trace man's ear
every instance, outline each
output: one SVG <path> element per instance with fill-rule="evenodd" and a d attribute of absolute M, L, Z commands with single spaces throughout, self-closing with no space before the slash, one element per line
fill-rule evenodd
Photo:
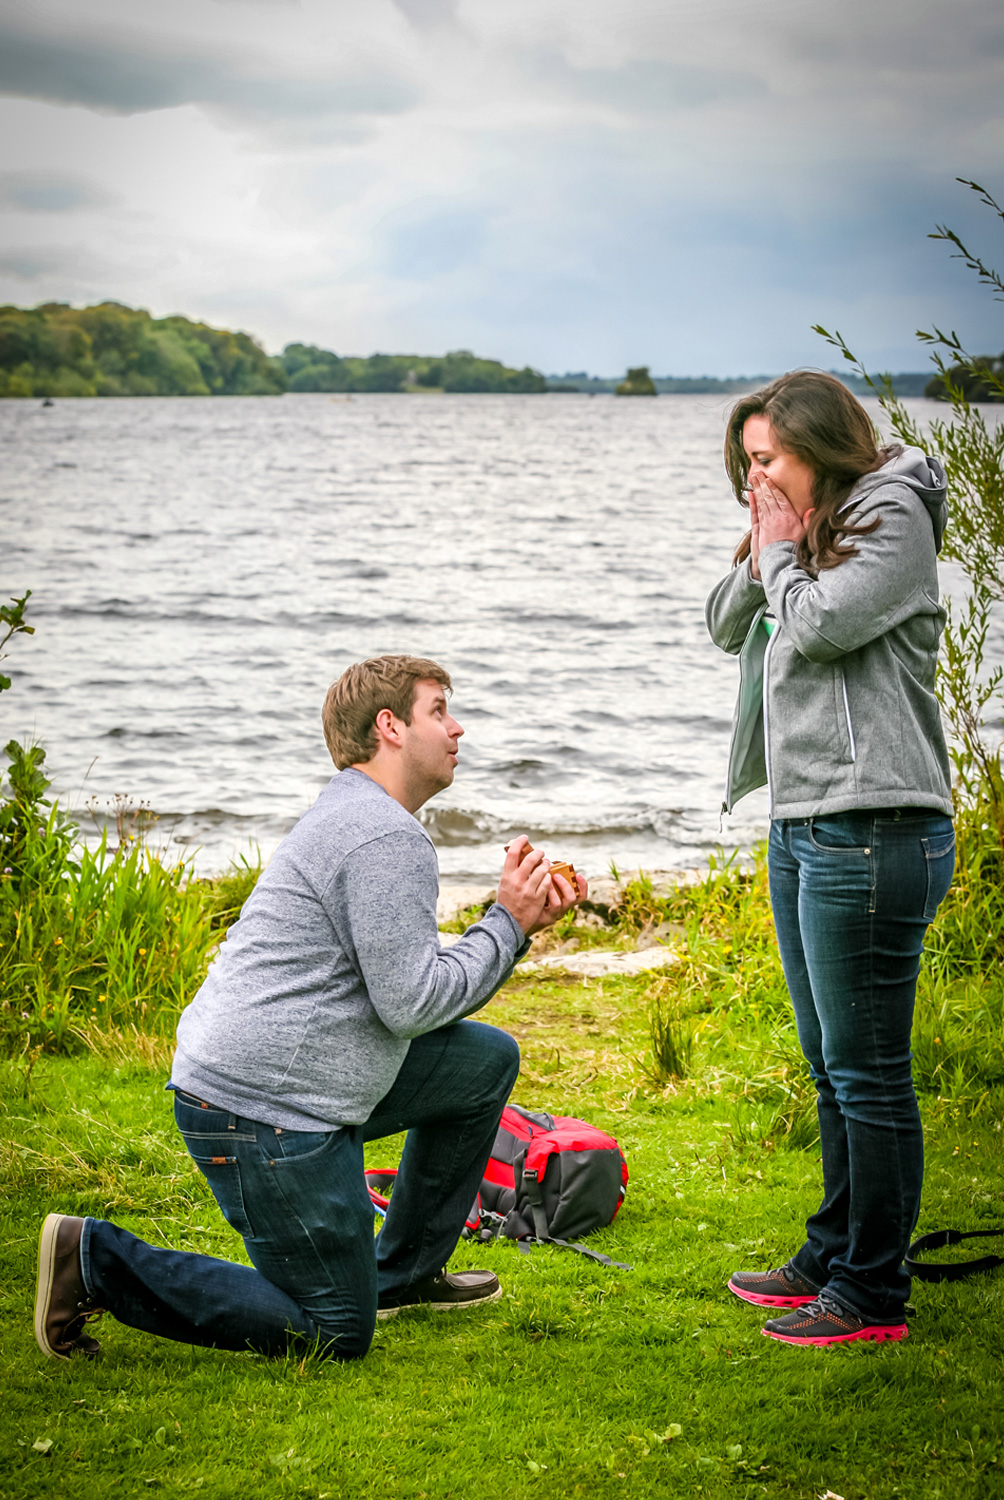
<path fill-rule="evenodd" d="M 400 748 L 403 743 L 403 732 L 404 724 L 393 713 L 389 708 L 379 710 L 374 722 L 378 744 L 378 749 L 385 744 L 394 748 Z"/>

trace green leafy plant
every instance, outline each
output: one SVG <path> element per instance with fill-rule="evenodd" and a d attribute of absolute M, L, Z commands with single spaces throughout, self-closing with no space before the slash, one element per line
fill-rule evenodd
<path fill-rule="evenodd" d="M 1004 602 L 1004 423 L 990 424 L 971 398 L 972 390 L 989 389 L 1004 400 L 1004 372 L 967 352 L 955 331 L 919 330 L 916 337 L 931 349 L 941 393 L 951 407 L 951 417 L 933 419 L 925 430 L 894 393 L 889 375 L 872 379 L 840 334 L 817 325 L 815 330 L 853 364 L 877 398 L 894 434 L 906 443 L 938 451 L 944 459 L 949 483 L 950 522 L 942 555 L 960 566 L 966 577 L 968 594 L 960 603 L 950 598 L 939 676 L 939 695 L 951 735 L 957 839 L 956 879 L 931 931 L 928 946 L 941 969 L 972 972 L 1004 959 L 1004 773 L 1001 738 L 989 728 L 999 713 L 1004 670 L 987 662 L 987 640 L 994 609 Z M 997 302 L 1004 301 L 1004 279 L 968 248 L 952 229 L 939 224 L 930 237 L 947 243 Z M 1003 224 L 1004 209 L 980 183 L 958 178 Z"/>
<path fill-rule="evenodd" d="M 872 378 L 837 330 L 832 334 L 819 324 L 813 328 L 852 364 L 878 399 L 894 433 L 906 443 L 924 447 L 929 443 L 943 456 L 948 471 L 951 526 L 945 540 L 943 556 L 960 564 L 975 589 L 985 589 L 993 600 L 1004 601 L 1004 423 L 990 425 L 968 396 L 959 375 L 982 368 L 978 356 L 967 355 L 956 332 L 938 329 L 916 331 L 918 340 L 928 346 L 951 408 L 951 419 L 936 418 L 927 424 L 927 432 L 894 393 L 889 375 Z M 1004 302 L 1004 279 L 966 248 L 955 232 L 939 225 L 929 237 L 957 246 L 955 253 L 991 292 L 994 300 Z M 958 178 L 1003 222 L 1004 210 L 978 183 Z M 983 372 L 986 379 L 1004 399 L 1004 372 Z"/>
<path fill-rule="evenodd" d="M 23 746 L 11 739 L 3 749 L 9 764 L 6 785 L 0 780 L 0 880 L 34 888 L 53 876 L 59 877 L 77 867 L 71 855 L 78 826 L 45 795 L 51 784 L 44 772 L 45 750 L 39 745 Z"/>
<path fill-rule="evenodd" d="M 3 749 L 9 765 L 5 780 L 0 773 L 0 882 L 38 881 L 46 870 L 61 872 L 66 867 L 77 826 L 45 796 L 51 784 L 44 771 L 45 751 L 40 745 L 22 746 L 12 738 Z M 25 594 L 0 607 L 0 623 L 5 629 L 0 639 L 0 661 L 5 658 L 4 646 L 17 634 L 33 635 L 35 629 L 25 621 L 25 610 L 32 593 L 29 589 Z M 11 687 L 11 679 L 0 673 L 0 692 Z"/>
<path fill-rule="evenodd" d="M 666 900 L 656 892 L 651 877 L 639 870 L 637 876 L 621 885 L 618 897 L 611 911 L 612 922 L 627 933 L 636 934 L 663 921 L 667 914 Z M 611 866 L 614 879 L 620 879 L 616 867 Z"/>
<path fill-rule="evenodd" d="M 4 647 L 17 634 L 34 634 L 34 627 L 25 622 L 24 612 L 32 591 L 28 590 L 23 596 L 12 598 L 9 605 L 0 605 L 0 627 L 4 627 L 4 632 L 0 637 L 0 660 L 4 660 L 9 653 L 4 652 Z M 0 692 L 11 687 L 11 679 L 0 672 Z"/>

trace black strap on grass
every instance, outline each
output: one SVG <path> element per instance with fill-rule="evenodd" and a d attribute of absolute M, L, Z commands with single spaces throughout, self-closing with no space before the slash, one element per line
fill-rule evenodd
<path fill-rule="evenodd" d="M 528 1255 L 533 1245 L 547 1245 L 574 1251 L 589 1258 L 602 1265 L 622 1269 L 634 1269 L 631 1265 L 619 1262 L 604 1254 L 579 1243 L 549 1236 L 541 1237 L 526 1236 L 518 1239 L 517 1243 L 521 1254 Z"/>
<path fill-rule="evenodd" d="M 521 1236 L 516 1242 L 521 1253 L 529 1254 L 532 1245 L 549 1245 L 572 1250 L 606 1266 L 623 1269 L 634 1269 L 631 1265 L 619 1262 L 600 1252 L 578 1243 L 552 1237 L 546 1231 L 546 1220 L 543 1234 L 538 1236 Z M 482 1210 L 478 1229 L 472 1231 L 465 1227 L 461 1238 L 477 1240 L 484 1243 L 501 1237 L 500 1232 L 506 1220 L 506 1216 Z"/>
<path fill-rule="evenodd" d="M 1004 1263 L 1004 1256 L 990 1255 L 969 1261 L 950 1262 L 944 1263 L 917 1261 L 916 1256 L 920 1253 L 934 1251 L 971 1239 L 1004 1236 L 1004 1227 L 988 1230 L 964 1232 L 954 1229 L 948 1229 L 931 1232 L 920 1237 L 911 1244 L 904 1260 L 904 1266 L 910 1275 L 924 1281 L 933 1283 L 948 1282 L 964 1279 L 981 1272 L 989 1271 Z"/>

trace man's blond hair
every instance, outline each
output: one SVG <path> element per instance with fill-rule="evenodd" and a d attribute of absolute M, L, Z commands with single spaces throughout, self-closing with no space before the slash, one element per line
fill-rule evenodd
<path fill-rule="evenodd" d="M 335 765 L 340 770 L 353 765 L 367 763 L 375 755 L 378 745 L 375 721 L 380 711 L 385 708 L 409 725 L 418 682 L 430 680 L 452 693 L 451 678 L 444 668 L 432 660 L 403 655 L 386 655 L 351 665 L 328 689 L 322 711 L 322 723 L 326 742 Z"/>

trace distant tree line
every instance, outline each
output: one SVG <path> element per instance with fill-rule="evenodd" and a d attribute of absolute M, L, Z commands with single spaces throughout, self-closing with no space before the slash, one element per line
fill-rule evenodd
<path fill-rule="evenodd" d="M 529 367 L 521 369 L 508 368 L 498 361 L 480 358 L 465 350 L 451 352 L 444 356 L 398 355 L 375 354 L 367 358 L 341 357 L 331 351 L 295 342 L 286 346 L 279 360 L 290 390 L 304 392 L 352 392 L 438 390 L 450 393 L 495 393 L 536 394 L 547 389 L 544 376 Z"/>
<path fill-rule="evenodd" d="M 729 395 L 758 388 L 775 379 L 777 372 L 754 375 L 721 378 L 708 376 L 681 377 L 649 376 L 648 367 L 640 367 L 655 390 L 621 391 L 621 386 L 633 386 L 637 383 L 631 377 L 639 372 L 628 370 L 626 379 L 592 376 L 582 371 L 546 376 L 547 388 L 550 392 L 562 393 L 683 394 Z M 933 395 L 936 382 L 930 380 L 926 372 L 904 372 L 890 376 L 896 395 L 903 396 Z M 831 371 L 856 394 L 873 394 L 862 378 L 843 370 Z M 972 399 L 992 399 L 987 396 Z"/>
<path fill-rule="evenodd" d="M 155 319 L 149 313 L 111 301 L 79 310 L 55 301 L 30 309 L 0 305 L 0 397 L 275 395 L 287 391 L 369 392 L 436 389 L 452 392 L 538 393 L 547 389 L 544 377 L 528 367 L 519 371 L 460 350 L 441 357 L 376 354 L 368 358 L 346 358 L 316 346 L 290 343 L 279 357 L 270 357 L 250 335 L 213 328 L 180 316 Z"/>
<path fill-rule="evenodd" d="M 31 310 L 0 306 L 0 397 L 50 397 L 185 395 L 272 395 L 286 389 L 282 370 L 249 335 L 216 329 L 178 316 L 155 319 L 148 313 L 110 301 L 81 310 L 62 303 L 47 303 Z"/>
<path fill-rule="evenodd" d="M 645 370 L 645 377 L 655 389 L 651 392 L 646 390 L 644 394 L 727 394 L 743 392 L 768 383 L 774 377 L 770 374 L 720 378 L 707 376 L 687 377 L 651 376 L 648 367 L 636 367 Z M 626 377 L 597 377 L 582 371 L 546 376 L 547 390 L 557 393 L 615 394 L 620 384 L 632 384 L 632 371 L 628 370 Z"/>
<path fill-rule="evenodd" d="M 302 392 L 387 392 L 437 390 L 452 393 L 499 393 L 534 394 L 549 391 L 613 392 L 619 382 L 578 372 L 546 377 L 528 366 L 518 370 L 460 349 L 441 356 L 375 354 L 367 358 L 344 356 L 311 344 L 289 343 L 280 356 L 272 357 L 248 334 L 218 329 L 178 316 L 156 319 L 147 312 L 110 301 L 80 310 L 54 301 L 31 309 L 0 305 L 0 397 L 196 395 L 275 395 L 287 390 Z M 770 375 L 720 379 L 712 377 L 653 377 L 655 392 L 726 394 L 768 382 Z M 1001 401 L 997 388 L 982 378 L 982 372 L 1004 372 L 1004 354 L 980 356 L 950 375 L 958 378 L 969 401 Z M 924 395 L 946 400 L 943 378 L 908 372 L 890 377 L 899 396 Z M 860 377 L 840 371 L 839 376 L 858 393 L 867 393 Z"/>

